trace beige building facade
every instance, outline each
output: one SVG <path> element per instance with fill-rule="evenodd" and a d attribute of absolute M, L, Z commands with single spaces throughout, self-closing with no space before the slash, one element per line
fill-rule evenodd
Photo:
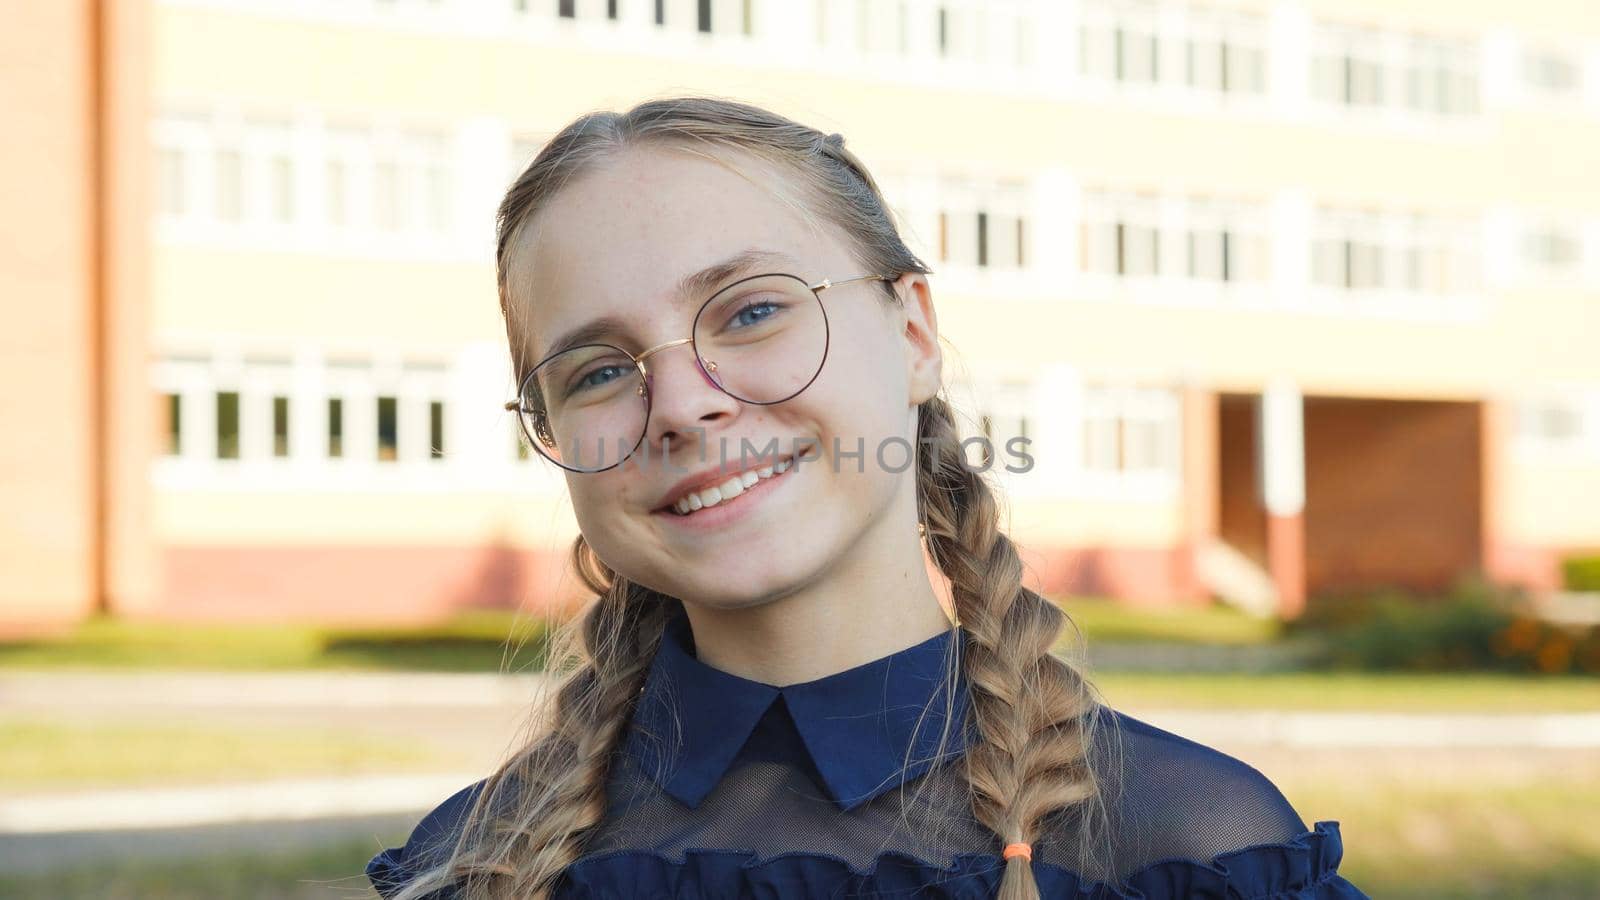
<path fill-rule="evenodd" d="M 1558 587 L 1562 556 L 1600 548 L 1600 118 L 1600 19 L 1582 3 L 1467 4 L 1416 0 L 1256 0 L 1231 2 L 832 0 L 151 0 L 65 6 L 11 2 L 4 78 L 27 138 L 8 147 L 4 299 L 20 327 L 8 338 L 6 412 L 26 438 L 6 449 L 0 627 L 21 630 L 77 621 L 92 611 L 191 618 L 419 621 L 463 607 L 564 603 L 580 593 L 565 561 L 575 525 L 560 474 L 522 446 L 505 402 L 514 392 L 493 278 L 493 212 L 506 185 L 555 129 L 581 112 L 701 91 L 760 103 L 845 137 L 877 174 L 913 246 L 931 265 L 954 394 L 974 435 L 1029 438 L 1029 471 L 996 471 L 1034 587 L 1160 605 L 1228 600 L 1273 615 L 1296 616 L 1310 594 L 1395 585 L 1430 591 L 1471 570 L 1545 591 Z"/>

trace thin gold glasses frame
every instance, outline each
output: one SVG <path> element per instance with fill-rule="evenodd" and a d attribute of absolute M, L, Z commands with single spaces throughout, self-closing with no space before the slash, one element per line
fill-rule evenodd
<path fill-rule="evenodd" d="M 703 310 L 715 297 L 734 285 L 747 281 L 765 277 L 780 276 L 792 278 L 799 281 L 815 294 L 830 287 L 839 286 L 870 279 L 891 282 L 898 280 L 896 276 L 891 276 L 874 273 L 870 273 L 853 276 L 844 279 L 836 280 L 826 278 L 813 284 L 805 284 L 805 280 L 788 273 L 784 273 L 774 272 L 748 276 L 721 288 L 702 304 L 701 309 Z M 659 351 L 684 344 L 688 343 L 692 343 L 694 339 L 691 334 L 691 337 L 676 339 L 658 344 L 638 354 L 627 354 L 633 359 L 641 374 L 645 379 L 644 390 L 649 392 L 649 373 L 645 365 L 645 360 Z M 523 400 L 520 395 L 519 398 L 505 403 L 504 407 L 506 410 L 520 413 L 526 411 L 523 406 Z M 703 361 L 697 360 L 708 375 L 716 370 L 716 366 L 715 361 Z M 552 354 L 530 368 L 527 376 L 524 376 L 523 382 L 528 377 L 546 362 L 557 354 Z M 726 389 L 712 380 L 713 385 L 727 393 Z M 536 439 L 532 441 L 536 449 L 538 449 L 538 443 Z M 521 389 L 522 385 L 519 385 L 519 394 L 526 393 Z M 604 471 L 602 470 L 571 470 L 574 471 Z M 541 449 L 540 454 L 549 458 Z M 617 349 L 627 353 L 625 349 L 618 347 Z M 558 465 L 562 465 L 561 463 L 552 459 Z M 786 399 L 792 399 L 793 394 L 791 397 Z M 569 467 L 562 466 L 564 469 Z M 607 344 L 606 346 L 615 346 Z M 697 319 L 699 314 L 697 311 Z M 796 395 L 800 392 L 796 391 Z M 617 462 L 620 464 L 621 460 Z"/>

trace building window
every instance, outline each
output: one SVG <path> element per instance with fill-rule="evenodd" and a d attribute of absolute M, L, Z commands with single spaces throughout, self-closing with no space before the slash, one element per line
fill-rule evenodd
<path fill-rule="evenodd" d="M 160 212 L 166 216 L 179 218 L 188 215 L 186 154 L 180 149 L 165 147 L 158 151 Z"/>
<path fill-rule="evenodd" d="M 1153 276 L 1159 274 L 1161 261 L 1158 199 L 1155 194 L 1139 193 L 1125 194 L 1091 191 L 1085 193 L 1080 230 L 1081 253 L 1085 272 L 1122 276 Z"/>
<path fill-rule="evenodd" d="M 1520 434 L 1553 443 L 1564 443 L 1578 440 L 1584 433 L 1584 421 L 1581 410 L 1577 406 L 1559 402 L 1530 402 L 1520 405 L 1518 422 Z"/>
<path fill-rule="evenodd" d="M 1118 222 L 1116 228 L 1117 275 L 1154 276 L 1160 273 L 1160 249 L 1159 230 L 1155 226 Z"/>
<path fill-rule="evenodd" d="M 182 422 L 181 418 L 182 408 L 181 395 L 174 392 L 162 394 L 162 408 L 164 415 L 165 454 L 171 456 L 181 455 L 182 450 Z"/>
<path fill-rule="evenodd" d="M 333 160 L 326 165 L 324 192 L 326 204 L 326 213 L 328 224 L 341 229 L 349 224 L 347 174 L 346 164 L 341 161 Z"/>
<path fill-rule="evenodd" d="M 240 455 L 239 420 L 239 393 L 235 391 L 216 392 L 216 453 L 218 459 L 238 459 Z"/>
<path fill-rule="evenodd" d="M 1164 276 L 1225 283 L 1266 281 L 1270 266 L 1270 249 L 1264 204 L 1256 200 L 1199 196 L 1162 196 L 1151 193 L 1093 190 L 1085 192 L 1079 231 L 1084 272 L 1129 278 Z"/>
<path fill-rule="evenodd" d="M 333 458 L 343 458 L 343 444 L 342 440 L 343 428 L 343 399 L 335 397 L 328 400 L 328 457 Z"/>
<path fill-rule="evenodd" d="M 711 0 L 698 0 L 697 19 L 697 30 L 701 33 L 712 33 L 713 29 Z"/>
<path fill-rule="evenodd" d="M 1600 459 L 1600 394 L 1577 391 L 1568 391 L 1521 397 L 1514 402 L 1514 443 L 1519 450 L 1554 454 L 1569 457 L 1576 455 Z"/>
<path fill-rule="evenodd" d="M 294 219 L 295 203 L 295 189 L 292 162 L 288 156 L 279 154 L 272 157 L 269 165 L 270 179 L 270 192 L 273 220 L 281 224 L 290 222 Z"/>
<path fill-rule="evenodd" d="M 1170 10 L 1174 17 L 1164 23 L 1165 11 L 1155 4 L 1125 0 L 1083 0 L 1078 33 L 1080 76 L 1108 86 L 1164 86 L 1217 95 L 1266 93 L 1268 23 L 1264 15 L 1190 5 Z M 1163 56 L 1171 47 L 1176 53 L 1173 66 L 1163 66 Z"/>
<path fill-rule="evenodd" d="M 430 232 L 439 233 L 447 231 L 452 223 L 450 181 L 448 172 L 442 163 L 435 161 L 426 165 L 425 178 L 428 202 L 426 223 Z"/>
<path fill-rule="evenodd" d="M 1025 182 L 1007 179 L 979 180 L 950 176 L 943 179 L 939 187 L 941 208 L 937 210 L 938 256 L 940 261 L 990 270 L 1019 268 L 1023 263 L 1025 230 L 1022 213 L 1026 191 Z"/>
<path fill-rule="evenodd" d="M 982 466 L 1017 466 L 1020 461 L 1019 457 L 1028 453 L 1028 444 L 1012 445 L 1013 440 L 1030 438 L 1029 410 L 1031 386 L 1025 381 L 1005 380 L 991 383 L 983 389 L 977 399 L 978 410 L 977 423 L 980 436 L 984 439 L 977 463 Z"/>
<path fill-rule="evenodd" d="M 377 400 L 377 460 L 382 461 L 396 461 L 398 457 L 398 433 L 397 398 L 392 396 L 379 396 Z"/>
<path fill-rule="evenodd" d="M 1469 40 L 1382 30 L 1377 28 L 1324 24 L 1313 33 L 1312 90 L 1314 98 L 1329 104 L 1350 107 L 1406 109 L 1418 113 L 1438 115 L 1470 115 L 1479 111 L 1477 44 Z"/>
<path fill-rule="evenodd" d="M 310 242 L 325 237 L 367 239 L 404 234 L 420 238 L 446 234 L 455 226 L 453 160 L 444 134 L 420 130 L 397 131 L 364 124 L 315 124 L 253 118 L 238 119 L 216 111 L 208 114 L 166 113 L 155 124 L 158 213 L 165 222 L 183 228 L 177 234 L 228 234 L 230 229 L 195 226 L 249 226 L 235 234 L 268 237 L 273 241 Z M 313 156 L 296 142 L 296 129 L 319 131 L 321 151 Z"/>
<path fill-rule="evenodd" d="M 443 458 L 445 454 L 444 440 L 444 404 L 440 401 L 431 401 L 429 405 L 430 425 L 430 456 L 435 459 Z"/>
<path fill-rule="evenodd" d="M 285 396 L 273 396 L 272 401 L 273 407 L 273 456 L 278 457 L 286 457 L 290 455 L 289 434 L 289 398 Z"/>
<path fill-rule="evenodd" d="M 1547 98 L 1572 98 L 1581 94 L 1583 86 L 1583 69 L 1581 57 L 1576 54 L 1541 48 L 1528 48 L 1521 57 L 1521 71 L 1523 82 L 1532 94 Z"/>
<path fill-rule="evenodd" d="M 1122 466 L 1121 433 L 1120 417 L 1117 408 L 1115 394 L 1098 387 L 1086 387 L 1083 421 L 1083 466 L 1090 471 L 1108 473 L 1120 473 Z"/>
<path fill-rule="evenodd" d="M 400 227 L 401 189 L 397 165 L 392 161 L 382 161 L 376 165 L 374 175 L 374 223 L 380 230 L 393 231 Z"/>
<path fill-rule="evenodd" d="M 1524 235 L 1521 244 L 1521 254 L 1529 270 L 1539 275 L 1563 275 L 1575 273 L 1582 260 L 1582 247 L 1579 235 L 1576 231 L 1554 226 L 1530 228 Z"/>
<path fill-rule="evenodd" d="M 241 155 L 235 150 L 222 150 L 215 155 L 214 214 L 219 221 L 234 223 L 241 221 L 243 217 L 242 194 L 243 167 Z"/>
<path fill-rule="evenodd" d="M 1085 386 L 1083 424 L 1083 467 L 1088 472 L 1114 476 L 1140 476 L 1175 474 L 1181 465 L 1181 401 L 1176 391 L 1166 388 L 1091 383 Z"/>
<path fill-rule="evenodd" d="M 1159 45 L 1157 35 L 1151 30 L 1125 26 L 1115 29 L 1115 79 L 1124 82 L 1138 82 L 1154 84 L 1159 81 Z"/>
<path fill-rule="evenodd" d="M 1427 294 L 1463 293 L 1478 289 L 1480 278 L 1472 221 L 1441 216 L 1384 211 L 1360 211 L 1325 208 L 1319 211 L 1314 225 L 1311 275 L 1313 284 L 1351 291 L 1383 290 Z"/>

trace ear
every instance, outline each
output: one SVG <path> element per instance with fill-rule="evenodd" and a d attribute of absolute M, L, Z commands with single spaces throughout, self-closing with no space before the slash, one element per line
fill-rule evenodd
<path fill-rule="evenodd" d="M 910 404 L 915 406 L 934 396 L 941 386 L 942 364 L 942 350 L 939 344 L 936 315 L 929 285 L 925 276 L 920 273 L 911 272 L 903 274 L 894 287 L 902 299 L 901 307 L 906 345 Z"/>

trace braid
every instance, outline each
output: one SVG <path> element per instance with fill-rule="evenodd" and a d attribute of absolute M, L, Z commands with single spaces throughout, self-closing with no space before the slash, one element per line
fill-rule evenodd
<path fill-rule="evenodd" d="M 624 734 L 670 612 L 665 596 L 615 575 L 579 535 L 570 554 L 580 580 L 601 595 L 582 617 L 576 630 L 567 625 L 553 643 L 552 660 L 574 658 L 584 661 L 556 689 L 547 733 L 525 747 L 487 779 L 467 818 L 449 861 L 414 880 L 396 900 L 418 900 L 445 884 L 456 883 L 464 900 L 546 900 L 563 869 L 581 855 L 585 839 L 605 816 L 608 761 Z M 515 810 L 508 818 L 490 813 L 503 808 Z M 574 639 L 581 639 L 581 649 L 571 649 Z"/>
<path fill-rule="evenodd" d="M 1048 814 L 1095 797 L 1095 782 L 1087 760 L 1092 716 L 1091 690 L 1076 670 L 1051 652 L 1067 619 L 1058 607 L 1022 585 L 1023 568 L 1016 547 L 1000 529 L 997 497 L 981 476 L 967 464 L 950 402 L 937 395 L 922 403 L 918 428 L 919 515 L 925 528 L 929 552 L 951 584 L 951 599 L 959 622 L 973 638 L 963 666 L 971 688 L 972 712 L 980 739 L 966 757 L 974 816 L 996 835 L 999 845 L 1036 842 Z M 1028 856 L 1013 855 L 1007 858 L 997 900 L 1037 900 L 1039 894 Z"/>

